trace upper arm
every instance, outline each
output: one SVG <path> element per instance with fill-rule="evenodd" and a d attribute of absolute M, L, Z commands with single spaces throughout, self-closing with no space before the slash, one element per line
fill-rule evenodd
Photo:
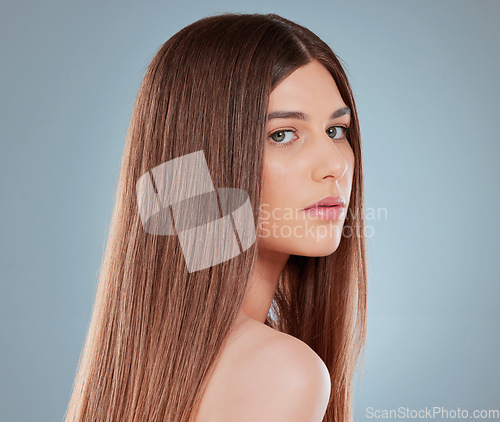
<path fill-rule="evenodd" d="M 265 422 L 322 422 L 330 395 L 330 375 L 324 363 L 314 351 L 306 344 L 301 341 L 290 336 L 283 336 L 267 345 L 241 366 L 241 389 L 236 391 L 234 396 L 235 400 L 231 406 L 231 417 L 242 422 L 258 421 Z"/>

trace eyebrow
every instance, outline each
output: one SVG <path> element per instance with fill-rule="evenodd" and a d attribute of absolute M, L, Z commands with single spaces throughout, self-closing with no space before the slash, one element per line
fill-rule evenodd
<path fill-rule="evenodd" d="M 279 118 L 291 118 L 303 120 L 307 121 L 310 120 L 310 116 L 302 112 L 294 111 L 275 111 L 267 115 L 267 119 L 268 121 L 272 119 Z M 351 115 L 351 108 L 345 107 L 337 110 L 330 115 L 329 119 L 334 119 L 342 116 L 347 114 Z"/>

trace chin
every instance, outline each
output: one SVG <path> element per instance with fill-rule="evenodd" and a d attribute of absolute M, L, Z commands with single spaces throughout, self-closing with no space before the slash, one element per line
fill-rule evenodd
<path fill-rule="evenodd" d="M 302 243 L 294 252 L 290 252 L 290 254 L 311 257 L 318 257 L 327 256 L 332 254 L 338 249 L 339 241 L 335 239 L 324 239 L 323 241 L 314 243 Z"/>
<path fill-rule="evenodd" d="M 321 257 L 330 255 L 336 251 L 340 242 L 340 238 L 335 237 L 332 237 L 314 241 L 309 239 L 306 240 L 298 238 L 296 239 L 272 239 L 275 241 L 266 242 L 265 248 L 269 250 L 273 250 L 277 252 L 286 253 L 291 255 L 295 255 L 311 257 Z"/>

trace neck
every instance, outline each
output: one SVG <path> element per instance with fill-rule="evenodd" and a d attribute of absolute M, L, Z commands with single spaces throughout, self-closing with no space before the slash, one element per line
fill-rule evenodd
<path fill-rule="evenodd" d="M 264 324 L 269 312 L 276 290 L 280 275 L 290 255 L 291 254 L 264 249 L 258 249 L 257 256 L 250 278 L 250 282 L 240 313 L 244 313 L 243 317 L 249 317 L 258 321 Z"/>

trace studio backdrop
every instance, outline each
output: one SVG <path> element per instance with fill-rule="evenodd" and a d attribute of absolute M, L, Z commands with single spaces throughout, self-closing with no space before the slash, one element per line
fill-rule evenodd
<path fill-rule="evenodd" d="M 13 422 L 61 421 L 66 410 L 90 318 L 114 200 L 124 141 L 137 92 L 147 66 L 159 47 L 177 31 L 199 18 L 225 12 L 276 13 L 311 29 L 324 39 L 341 60 L 351 83 L 358 110 L 363 150 L 368 271 L 368 326 L 364 365 L 359 364 L 354 387 L 354 420 L 383 420 L 466 419 L 500 421 L 500 282 L 498 265 L 500 153 L 498 124 L 500 89 L 500 2 L 492 0 L 391 1 L 387 0 L 327 1 L 239 1 L 185 2 L 158 1 L 86 2 L 4 0 L 0 7 L 1 54 L 0 251 L 0 421 Z"/>

